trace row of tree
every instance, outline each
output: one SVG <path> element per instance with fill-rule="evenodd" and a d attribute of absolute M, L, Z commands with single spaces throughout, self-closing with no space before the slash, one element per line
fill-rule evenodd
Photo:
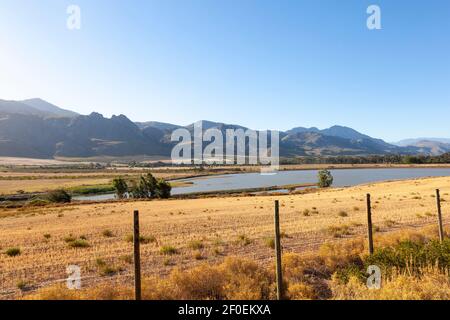
<path fill-rule="evenodd" d="M 128 182 L 124 179 L 120 177 L 113 180 L 113 184 L 115 189 L 117 198 L 122 199 L 128 197 L 140 199 L 161 198 L 170 198 L 172 186 L 168 182 L 163 179 L 157 179 L 150 173 L 147 174 L 140 176 L 140 178 L 136 180 L 132 180 Z"/>
<path fill-rule="evenodd" d="M 378 155 L 356 156 L 336 156 L 314 157 L 307 157 L 289 158 L 281 159 L 280 163 L 283 164 L 434 164 L 445 164 L 450 163 L 450 153 L 446 153 L 438 156 L 420 155 L 398 155 L 394 154 L 388 155 Z"/>

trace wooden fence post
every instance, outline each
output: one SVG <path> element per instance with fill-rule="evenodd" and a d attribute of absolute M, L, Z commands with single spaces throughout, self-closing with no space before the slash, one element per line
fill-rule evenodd
<path fill-rule="evenodd" d="M 134 254 L 135 276 L 135 300 L 141 300 L 141 279 L 140 256 L 140 241 L 139 218 L 139 211 L 135 209 L 134 214 L 134 234 L 133 238 L 134 244 Z"/>
<path fill-rule="evenodd" d="M 440 195 L 440 191 L 438 188 L 436 191 L 437 204 L 438 214 L 438 218 L 439 236 L 440 242 L 442 243 L 444 239 L 444 235 L 442 218 L 441 201 Z"/>
<path fill-rule="evenodd" d="M 369 254 L 372 255 L 373 255 L 374 251 L 373 238 L 373 232 L 372 219 L 371 200 L 371 195 L 369 194 L 367 194 L 367 210 L 368 230 L 368 236 Z"/>
<path fill-rule="evenodd" d="M 283 287 L 282 268 L 281 261 L 282 263 L 281 252 L 280 230 L 279 219 L 279 202 L 277 199 L 275 202 L 275 213 L 274 217 L 275 229 L 275 240 L 276 262 L 276 270 L 277 292 L 277 299 L 282 301 L 283 297 Z"/>

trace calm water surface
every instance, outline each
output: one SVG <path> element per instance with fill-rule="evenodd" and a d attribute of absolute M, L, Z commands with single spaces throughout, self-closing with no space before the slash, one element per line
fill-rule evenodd
<path fill-rule="evenodd" d="M 295 171 L 282 171 L 274 175 L 263 175 L 256 173 L 235 174 L 216 176 L 205 178 L 179 180 L 192 182 L 192 185 L 172 189 L 172 195 L 186 194 L 200 192 L 221 191 L 279 186 L 291 184 L 304 184 L 317 182 L 317 170 L 297 170 Z M 402 180 L 426 177 L 450 176 L 450 168 L 395 168 L 391 169 L 352 169 L 330 170 L 334 178 L 334 182 L 333 186 L 338 187 L 351 186 L 368 183 L 390 180 Z M 74 197 L 74 200 L 106 200 L 115 198 L 113 194 Z"/>

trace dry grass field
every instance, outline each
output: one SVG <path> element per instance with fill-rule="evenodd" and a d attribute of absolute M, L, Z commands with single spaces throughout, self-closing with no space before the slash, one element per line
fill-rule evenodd
<path fill-rule="evenodd" d="M 84 179 L 80 178 L 78 179 L 52 179 L 14 180 L 0 180 L 0 194 L 14 194 L 20 192 L 32 193 L 37 192 L 43 192 L 60 188 L 67 189 L 75 187 L 87 186 L 104 185 L 110 183 L 111 179 L 93 178 Z"/>
<path fill-rule="evenodd" d="M 77 172 L 73 173 L 61 172 L 33 172 L 31 169 L 23 172 L 18 172 L 10 171 L 0 172 L 0 194 L 9 195 L 23 192 L 28 193 L 33 193 L 44 192 L 61 188 L 66 189 L 81 187 L 92 187 L 110 184 L 113 178 L 120 176 L 136 178 L 141 174 L 148 171 L 141 170 L 137 171 L 115 171 L 101 170 L 89 172 Z M 193 172 L 189 172 L 166 171 L 162 170 L 153 173 L 156 178 L 171 179 L 177 179 L 185 177 L 192 176 Z M 174 186 L 179 186 L 175 181 Z"/>
<path fill-rule="evenodd" d="M 116 281 L 131 284 L 132 264 L 132 245 L 129 240 L 132 230 L 132 211 L 139 208 L 141 214 L 142 254 L 143 272 L 145 276 L 166 275 L 174 268 L 190 268 L 203 262 L 218 263 L 228 256 L 237 256 L 253 259 L 262 264 L 272 263 L 273 208 L 275 199 L 279 199 L 284 252 L 300 253 L 316 249 L 326 241 L 338 241 L 364 234 L 366 214 L 365 207 L 365 194 L 371 192 L 373 203 L 373 217 L 376 233 L 380 233 L 435 224 L 436 218 L 435 189 L 440 187 L 443 199 L 444 223 L 449 224 L 450 198 L 450 177 L 379 183 L 343 189 L 331 189 L 312 193 L 280 196 L 224 197 L 183 200 L 172 200 L 117 202 L 14 209 L 1 209 L 0 218 L 0 291 L 5 297 L 17 295 L 25 285 L 29 288 L 51 285 L 55 281 L 66 277 L 66 267 L 72 263 L 82 268 L 83 284 L 89 286 L 97 282 Z M 15 247 L 21 252 L 13 257 L 5 253 Z"/>

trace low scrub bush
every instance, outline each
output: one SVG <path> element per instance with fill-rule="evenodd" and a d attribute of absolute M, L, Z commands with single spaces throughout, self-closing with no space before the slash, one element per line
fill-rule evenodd
<path fill-rule="evenodd" d="M 71 196 L 69 193 L 62 189 L 58 190 L 56 190 L 52 191 L 47 194 L 47 200 L 53 203 L 70 203 L 71 201 Z"/>
<path fill-rule="evenodd" d="M 113 237 L 114 235 L 112 231 L 110 230 L 104 230 L 102 233 L 103 236 L 106 237 Z"/>
<path fill-rule="evenodd" d="M 199 240 L 193 240 L 188 243 L 188 247 L 193 250 L 199 250 L 203 248 L 204 248 L 203 242 Z"/>
<path fill-rule="evenodd" d="M 351 235 L 351 229 L 349 226 L 345 225 L 341 225 L 337 226 L 330 226 L 327 230 L 329 234 L 336 238 L 340 238 L 345 236 L 347 235 Z"/>
<path fill-rule="evenodd" d="M 20 255 L 21 253 L 21 249 L 16 247 L 12 247 L 14 248 L 10 248 L 5 251 L 5 254 L 10 257 L 15 257 Z"/>
<path fill-rule="evenodd" d="M 25 206 L 33 207 L 37 207 L 49 205 L 52 202 L 47 199 L 35 198 L 33 198 L 25 203 Z"/>
<path fill-rule="evenodd" d="M 246 246 L 250 244 L 251 244 L 251 240 L 244 234 L 242 234 L 237 237 L 237 244 L 241 245 Z"/>
<path fill-rule="evenodd" d="M 160 253 L 164 255 L 173 255 L 178 254 L 178 250 L 175 247 L 171 246 L 162 246 L 160 249 Z"/>
<path fill-rule="evenodd" d="M 72 248 L 85 248 L 90 247 L 90 244 L 85 240 L 81 239 L 77 239 L 68 243 L 68 246 Z"/>
<path fill-rule="evenodd" d="M 139 238 L 139 242 L 142 244 L 156 243 L 157 241 L 156 237 L 149 235 L 151 236 L 140 235 Z M 133 234 L 130 234 L 125 237 L 125 241 L 132 243 L 134 242 L 134 238 Z"/>

